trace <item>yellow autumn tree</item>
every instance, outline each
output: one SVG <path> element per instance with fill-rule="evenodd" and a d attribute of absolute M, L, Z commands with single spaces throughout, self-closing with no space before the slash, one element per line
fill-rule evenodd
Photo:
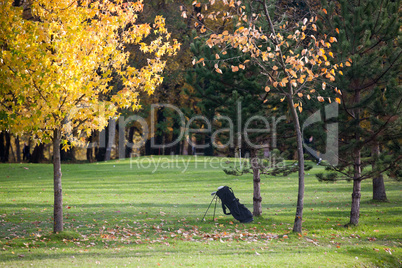
<path fill-rule="evenodd" d="M 214 20 L 224 21 L 233 26 L 233 30 L 225 30 L 221 32 L 206 32 L 207 38 L 206 44 L 211 47 L 216 47 L 220 49 L 220 54 L 225 55 L 228 48 L 236 48 L 241 53 L 247 55 L 249 59 L 242 62 L 239 57 L 221 60 L 219 54 L 216 55 L 215 72 L 222 73 L 222 68 L 230 68 L 234 73 L 241 69 L 245 69 L 251 64 L 259 67 L 262 75 L 266 77 L 264 88 L 266 93 L 260 98 L 266 101 L 271 94 L 279 95 L 282 101 L 286 101 L 291 115 L 296 134 L 297 146 L 299 186 L 296 213 L 293 230 L 295 232 L 301 232 L 304 198 L 304 160 L 302 132 L 298 113 L 303 112 L 303 103 L 314 99 L 320 102 L 333 101 L 340 103 L 341 90 L 334 88 L 334 98 L 323 97 L 319 95 L 318 87 L 323 90 L 331 88 L 331 82 L 335 81 L 336 74 L 340 72 L 341 64 L 337 64 L 334 60 L 335 55 L 331 51 L 331 44 L 337 41 L 335 37 L 330 36 L 318 32 L 316 24 L 317 18 L 308 14 L 299 21 L 289 20 L 286 11 L 282 12 L 276 2 L 267 0 L 249 1 L 224 0 L 219 2 L 225 4 L 226 10 L 220 10 L 210 14 L 209 19 Z M 209 0 L 202 3 L 206 8 L 215 4 L 215 0 Z M 205 59 L 199 59 L 195 64 L 202 64 Z M 204 27 L 208 30 L 208 24 Z M 348 61 L 345 65 L 351 65 Z"/>
<path fill-rule="evenodd" d="M 63 1 L 45 0 L 19 1 L 25 3 L 21 7 L 13 6 L 13 1 L 0 1 L 0 81 L 0 122 L 4 129 L 16 133 L 30 133 L 41 142 L 53 142 L 54 190 L 54 232 L 63 231 L 62 191 L 61 180 L 60 147 L 74 145 L 78 140 L 65 140 L 66 135 L 73 132 L 83 137 L 90 134 L 91 130 L 104 128 L 111 117 L 115 116 L 120 108 L 138 108 L 138 95 L 141 90 L 151 94 L 156 86 L 162 82 L 162 72 L 165 66 L 164 55 L 173 55 L 180 45 L 174 40 L 170 40 L 170 35 L 165 27 L 164 17 L 157 16 L 152 24 L 137 24 L 136 18 L 143 8 L 142 0 L 135 2 L 118 0 L 112 1 L 79 1 L 67 0 Z M 128 64 L 130 54 L 124 47 L 128 44 L 138 45 L 141 52 L 148 55 L 148 63 L 140 68 L 136 68 Z M 117 92 L 110 84 L 112 77 L 119 77 L 125 88 Z"/>

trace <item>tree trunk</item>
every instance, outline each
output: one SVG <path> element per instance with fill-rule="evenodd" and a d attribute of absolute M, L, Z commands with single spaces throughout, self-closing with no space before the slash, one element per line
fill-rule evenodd
<path fill-rule="evenodd" d="M 382 174 L 380 174 L 375 178 L 373 178 L 373 200 L 380 201 L 386 201 L 388 200 L 386 194 L 385 186 L 384 181 Z"/>
<path fill-rule="evenodd" d="M 136 129 L 134 126 L 131 126 L 129 129 L 128 137 L 127 141 L 127 145 L 125 147 L 125 156 L 126 158 L 130 158 L 133 151 L 133 148 L 134 140 L 133 140 Z M 119 143 L 121 142 L 119 139 Z"/>
<path fill-rule="evenodd" d="M 94 159 L 93 152 L 93 144 L 92 146 L 93 138 L 93 134 L 90 134 L 92 135 L 88 137 L 88 139 L 89 145 L 86 150 L 86 157 L 88 162 L 92 163 Z"/>
<path fill-rule="evenodd" d="M 107 161 L 111 159 L 111 155 L 112 147 L 114 144 L 116 129 L 116 120 L 112 118 L 109 121 L 108 136 L 108 140 L 106 150 L 105 159 L 103 160 Z"/>
<path fill-rule="evenodd" d="M 252 150 L 251 153 L 251 158 L 250 160 L 253 172 L 253 215 L 259 217 L 257 216 L 261 216 L 262 212 L 262 200 L 260 186 L 260 171 L 259 164 L 256 152 L 256 150 Z"/>
<path fill-rule="evenodd" d="M 4 131 L 2 132 L 0 132 L 0 161 L 2 162 L 6 162 L 4 161 L 5 157 L 5 152 L 4 137 Z"/>
<path fill-rule="evenodd" d="M 350 221 L 347 225 L 358 225 L 359 219 L 360 210 L 361 190 L 361 150 L 357 144 L 358 147 L 353 151 L 354 162 L 353 166 L 354 170 L 353 183 L 352 200 L 350 217 Z M 355 111 L 355 117 L 357 121 L 360 125 L 360 109 L 356 107 Z M 356 91 L 354 98 L 354 103 L 360 103 L 360 91 Z M 360 134 L 357 129 L 355 136 L 355 141 L 360 141 Z"/>
<path fill-rule="evenodd" d="M 4 131 L 0 133 L 0 156 L 1 162 L 8 162 L 9 160 L 9 154 L 11 143 L 10 139 L 10 135 L 8 132 Z"/>
<path fill-rule="evenodd" d="M 15 137 L 16 151 L 16 160 L 19 164 L 21 161 L 21 150 L 20 145 L 19 136 L 17 136 Z"/>
<path fill-rule="evenodd" d="M 62 191 L 62 187 L 61 180 L 62 176 L 61 169 L 60 144 L 61 140 L 61 134 L 60 130 L 56 129 L 53 135 L 53 158 L 54 180 L 54 227 L 53 232 L 56 233 L 63 231 L 63 210 Z"/>
<path fill-rule="evenodd" d="M 374 178 L 373 179 L 373 200 L 382 201 L 387 201 L 387 198 L 385 188 L 384 179 L 382 175 L 383 174 L 379 174 Z M 373 146 L 372 151 L 373 158 L 372 169 L 375 170 L 377 162 L 377 160 L 380 154 L 379 143 L 378 144 L 377 140 Z"/>
<path fill-rule="evenodd" d="M 291 95 L 288 96 L 289 110 L 290 108 L 296 133 L 297 143 L 298 167 L 298 193 L 296 213 L 293 228 L 293 232 L 301 233 L 302 231 L 303 210 L 304 206 L 304 187 L 305 189 L 304 180 L 304 158 L 303 149 L 302 134 L 299 120 L 297 112 L 294 106 L 293 100 Z"/>
<path fill-rule="evenodd" d="M 9 132 L 5 132 L 6 143 L 5 152 L 5 157 L 7 163 L 9 160 L 9 154 L 11 146 L 11 136 Z"/>
<path fill-rule="evenodd" d="M 351 208 L 350 221 L 348 225 L 358 225 L 359 219 L 360 209 L 361 189 L 361 180 L 359 179 L 354 179 L 353 184 L 352 203 Z"/>

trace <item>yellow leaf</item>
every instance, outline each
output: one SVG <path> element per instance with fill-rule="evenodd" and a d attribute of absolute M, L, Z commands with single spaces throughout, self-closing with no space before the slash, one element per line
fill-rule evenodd
<path fill-rule="evenodd" d="M 245 65 L 241 64 L 240 63 L 239 68 L 244 70 L 245 69 Z"/>
<path fill-rule="evenodd" d="M 322 88 L 324 91 L 326 87 L 326 83 L 324 81 L 322 84 Z"/>
<path fill-rule="evenodd" d="M 301 113 L 303 109 L 301 108 L 303 107 L 299 106 L 298 109 L 300 113 Z"/>
<path fill-rule="evenodd" d="M 283 102 L 285 98 L 286 97 L 284 97 L 279 100 L 282 102 Z"/>
<path fill-rule="evenodd" d="M 300 91 L 298 94 L 299 97 L 303 97 L 303 95 Z"/>
<path fill-rule="evenodd" d="M 266 86 L 265 89 L 266 92 L 269 92 L 270 91 L 270 87 L 268 86 Z"/>
<path fill-rule="evenodd" d="M 274 70 L 278 70 L 278 67 L 277 66 L 273 66 L 272 69 Z"/>
<path fill-rule="evenodd" d="M 268 53 L 264 52 L 262 52 L 262 57 L 263 61 L 267 61 L 268 59 Z"/>
<path fill-rule="evenodd" d="M 350 62 L 347 61 L 345 64 L 346 66 L 350 67 L 351 66 Z"/>
<path fill-rule="evenodd" d="M 220 56 L 217 54 L 215 54 L 215 58 L 218 59 L 220 59 Z"/>
<path fill-rule="evenodd" d="M 236 72 L 239 71 L 239 67 L 237 66 L 231 66 L 232 72 Z"/>
<path fill-rule="evenodd" d="M 335 98 L 335 101 L 339 104 L 341 104 L 341 99 L 339 98 Z"/>
<path fill-rule="evenodd" d="M 215 71 L 221 74 L 222 74 L 222 70 L 218 68 L 216 68 Z"/>

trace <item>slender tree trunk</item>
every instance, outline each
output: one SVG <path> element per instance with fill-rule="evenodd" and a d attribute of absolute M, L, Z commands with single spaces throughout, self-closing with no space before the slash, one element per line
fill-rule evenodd
<path fill-rule="evenodd" d="M 116 130 L 116 120 L 112 118 L 109 120 L 108 137 L 108 141 L 106 149 L 105 160 L 106 161 L 110 160 L 111 159 L 111 155 L 112 147 L 114 143 Z"/>
<path fill-rule="evenodd" d="M 136 128 L 133 126 L 132 125 L 129 129 L 129 131 L 127 141 L 127 145 L 125 147 L 125 156 L 126 158 L 130 158 L 133 151 L 133 146 L 134 142 L 133 140 Z M 120 140 L 119 141 L 120 143 Z"/>
<path fill-rule="evenodd" d="M 11 143 L 11 139 L 10 134 L 9 132 L 5 132 L 6 143 L 5 152 L 5 159 L 7 163 L 9 161 L 9 157 L 10 147 L 12 150 Z"/>
<path fill-rule="evenodd" d="M 91 136 L 88 137 L 88 142 L 90 143 L 86 150 L 86 157 L 88 162 L 92 163 L 94 159 L 93 152 L 93 134 L 92 132 Z"/>
<path fill-rule="evenodd" d="M 296 133 L 297 143 L 298 167 L 298 192 L 297 205 L 295 219 L 293 228 L 293 232 L 301 233 L 302 231 L 303 210 L 304 206 L 304 192 L 305 188 L 304 175 L 304 158 L 303 149 L 302 134 L 299 120 L 297 112 L 294 106 L 293 100 L 291 94 L 288 97 L 289 109 L 290 107 Z"/>
<path fill-rule="evenodd" d="M 360 148 L 356 148 L 353 153 L 354 159 L 354 172 L 353 183 L 352 200 L 350 217 L 350 221 L 348 225 L 358 225 L 360 212 L 361 188 L 361 152 Z M 356 107 L 355 113 L 355 117 L 360 125 L 360 109 Z M 360 93 L 361 92 L 357 91 L 354 97 L 354 103 L 360 103 Z M 355 140 L 360 142 L 359 128 L 355 135 Z"/>
<path fill-rule="evenodd" d="M 360 212 L 361 189 L 361 159 L 360 152 L 359 150 L 355 156 L 355 160 L 354 169 L 355 171 L 353 183 L 352 201 L 351 208 L 350 221 L 348 225 L 358 225 Z"/>
<path fill-rule="evenodd" d="M 252 149 L 251 154 L 250 164 L 251 164 L 253 172 L 253 215 L 259 217 L 257 216 L 261 216 L 262 212 L 262 200 L 260 186 L 260 170 L 258 160 L 256 153 L 256 152 L 257 151 Z"/>
<path fill-rule="evenodd" d="M 5 152 L 4 137 L 4 133 L 6 132 L 2 131 L 4 132 L 0 132 L 0 160 L 1 162 L 5 162 Z"/>
<path fill-rule="evenodd" d="M 382 175 L 383 174 L 379 174 L 374 178 L 373 179 L 373 200 L 382 201 L 387 201 L 387 198 L 385 188 L 384 179 Z M 377 163 L 377 160 L 380 154 L 379 143 L 378 144 L 377 140 L 373 146 L 372 151 L 373 159 L 372 168 L 374 171 Z"/>
<path fill-rule="evenodd" d="M 21 161 L 21 150 L 20 145 L 19 136 L 17 136 L 15 137 L 16 151 L 16 160 L 19 164 Z"/>
<path fill-rule="evenodd" d="M 56 129 L 53 135 L 53 158 L 54 180 L 54 225 L 53 232 L 56 233 L 63 231 L 63 209 L 62 190 L 61 177 L 62 179 L 61 167 L 60 146 L 61 138 L 61 134 L 60 130 Z"/>

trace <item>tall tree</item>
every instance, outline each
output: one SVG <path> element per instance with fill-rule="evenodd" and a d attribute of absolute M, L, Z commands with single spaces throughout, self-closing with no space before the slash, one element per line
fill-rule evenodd
<path fill-rule="evenodd" d="M 401 153 L 400 149 L 401 131 L 400 121 L 401 113 L 401 87 L 400 83 L 402 53 L 400 23 L 401 12 L 400 1 L 388 0 L 379 1 L 375 0 L 353 1 L 340 0 L 342 1 L 323 1 L 324 8 L 321 14 L 325 20 L 321 29 L 326 29 L 338 38 L 338 43 L 334 44 L 333 49 L 338 60 L 352 59 L 350 68 L 345 69 L 343 75 L 339 75 L 333 84 L 343 89 L 341 112 L 339 117 L 341 121 L 339 133 L 340 137 L 339 164 L 333 168 L 353 180 L 352 203 L 349 224 L 357 225 L 359 221 L 361 190 L 362 180 L 373 178 L 373 198 L 386 199 L 382 173 L 401 164 Z"/>
<path fill-rule="evenodd" d="M 77 143 L 76 139 L 65 140 L 66 135 L 73 132 L 81 136 L 90 135 L 92 129 L 103 129 L 110 117 L 114 117 L 119 107 L 130 107 L 134 109 L 138 107 L 138 91 L 143 90 L 150 94 L 162 80 L 161 74 L 166 64 L 161 58 L 165 54 L 171 54 L 179 48 L 179 43 L 172 43 L 163 18 L 157 15 L 153 24 L 136 24 L 137 13 L 141 12 L 143 6 L 142 2 L 104 1 L 66 1 L 58 2 L 46 0 L 29 1 L 29 8 L 14 7 L 11 1 L 3 1 L 1 6 L 0 31 L 0 95 L 1 103 L 0 110 L 5 116 L 1 125 L 5 125 L 15 133 L 30 132 L 43 143 L 53 143 L 54 195 L 54 232 L 63 231 L 62 197 L 60 153 L 60 145 L 66 148 Z M 135 68 L 128 65 L 129 54 L 125 49 L 125 44 L 138 45 L 143 53 L 148 53 L 150 60 L 141 68 Z M 121 78 L 124 88 L 109 96 L 113 88 L 109 85 L 113 72 Z M 154 39 L 148 43 L 143 42 L 146 37 Z M 24 16 L 27 11 L 32 16 Z"/>
<path fill-rule="evenodd" d="M 270 94 L 280 94 L 282 102 L 286 100 L 293 121 L 297 143 L 298 167 L 299 184 L 296 214 L 293 230 L 295 232 L 301 232 L 304 201 L 304 161 L 302 131 L 300 124 L 298 112 L 303 112 L 303 96 L 308 97 L 304 100 L 310 100 L 316 91 L 310 88 L 319 82 L 324 90 L 328 84 L 324 80 L 333 81 L 339 66 L 330 63 L 327 58 L 334 56 L 329 50 L 332 43 L 336 41 L 334 37 L 323 35 L 321 39 L 317 34 L 316 17 L 306 18 L 296 23 L 282 20 L 284 13 L 275 13 L 280 20 L 273 20 L 276 6 L 265 0 L 260 1 L 226 2 L 231 12 L 218 12 L 212 15 L 212 19 L 226 20 L 233 25 L 233 30 L 220 33 L 211 33 L 207 42 L 210 47 L 215 46 L 220 47 L 222 53 L 230 46 L 250 56 L 250 61 L 239 64 L 232 64 L 234 71 L 252 64 L 258 65 L 261 73 L 266 76 L 265 85 L 265 98 L 269 98 Z M 218 74 L 222 72 L 221 68 L 228 65 L 228 61 L 217 61 L 214 68 Z M 317 96 L 318 101 L 324 102 L 323 96 Z M 340 102 L 340 98 L 336 98 L 336 102 Z M 341 92 L 335 88 L 336 93 Z M 210 4 L 216 2 L 211 0 Z"/>

